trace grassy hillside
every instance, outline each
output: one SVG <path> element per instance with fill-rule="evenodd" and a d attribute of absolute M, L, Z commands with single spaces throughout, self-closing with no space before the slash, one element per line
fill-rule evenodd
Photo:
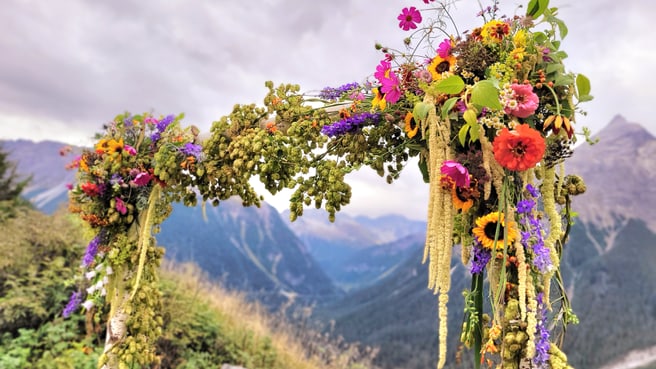
<path fill-rule="evenodd" d="M 91 317 L 77 314 L 67 319 L 62 318 L 62 311 L 74 286 L 79 263 L 85 247 L 79 227 L 64 212 L 49 216 L 27 208 L 20 208 L 15 213 L 15 217 L 0 222 L 0 232 L 6 237 L 0 238 L 0 308 L 0 369 L 31 368 L 95 368 L 104 340 L 104 325 Z M 250 368 L 289 368 L 308 369 L 367 368 L 374 352 L 370 350 L 361 355 L 355 346 L 342 343 L 311 331 L 299 329 L 279 317 L 272 317 L 260 306 L 247 302 L 240 294 L 230 292 L 206 282 L 196 267 L 189 265 L 168 265 L 163 269 L 161 284 L 164 323 L 163 334 L 157 345 L 161 361 L 159 368 L 216 368 L 225 362 Z"/>

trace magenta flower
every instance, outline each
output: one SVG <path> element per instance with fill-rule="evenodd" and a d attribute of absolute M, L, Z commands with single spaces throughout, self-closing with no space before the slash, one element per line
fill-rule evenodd
<path fill-rule="evenodd" d="M 406 31 L 410 29 L 416 29 L 417 25 L 416 24 L 422 22 L 422 17 L 420 12 L 414 7 L 408 8 L 403 8 L 401 14 L 396 18 L 400 21 L 399 23 L 399 27 Z"/>
<path fill-rule="evenodd" d="M 468 170 L 461 164 L 455 161 L 449 160 L 444 161 L 439 171 L 444 175 L 452 179 L 457 187 L 464 188 L 468 188 L 470 185 L 470 176 Z"/>
<path fill-rule="evenodd" d="M 135 148 L 131 146 L 126 144 L 125 146 L 124 144 L 123 150 L 127 152 L 130 156 L 136 156 L 137 154 L 137 152 Z"/>
<path fill-rule="evenodd" d="M 398 78 L 394 72 L 390 72 L 389 78 L 383 78 L 381 81 L 381 92 L 385 94 L 385 99 L 388 103 L 393 104 L 397 102 L 400 98 L 401 94 L 400 83 Z"/>
<path fill-rule="evenodd" d="M 125 203 L 121 198 L 117 197 L 115 197 L 116 204 L 115 207 L 118 212 L 122 215 L 124 215 L 127 213 L 127 209 Z"/>
<path fill-rule="evenodd" d="M 439 45 L 437 49 L 437 52 L 440 57 L 444 59 L 448 57 L 451 53 L 452 44 L 450 39 L 447 38 L 442 41 Z"/>
<path fill-rule="evenodd" d="M 149 173 L 145 172 L 141 172 L 137 174 L 132 182 L 137 186 L 143 186 L 147 185 L 150 181 L 152 177 Z"/>
<path fill-rule="evenodd" d="M 539 98 L 533 91 L 533 87 L 529 84 L 513 84 L 509 87 L 513 90 L 513 97 L 506 102 L 504 110 L 506 114 L 512 115 L 521 118 L 526 118 L 535 113 L 539 103 Z"/>
<path fill-rule="evenodd" d="M 381 60 L 380 64 L 376 67 L 376 73 L 375 71 L 374 76 L 381 84 L 383 79 L 388 77 L 388 75 L 391 69 L 391 64 L 390 62 L 385 60 Z"/>

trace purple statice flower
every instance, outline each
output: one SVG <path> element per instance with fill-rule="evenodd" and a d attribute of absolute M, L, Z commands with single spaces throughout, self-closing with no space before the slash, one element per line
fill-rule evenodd
<path fill-rule="evenodd" d="M 483 272 L 487 264 L 491 258 L 491 251 L 484 248 L 479 241 L 475 240 L 474 246 L 472 248 L 473 250 L 473 254 L 471 268 L 470 270 L 471 274 L 477 274 Z"/>
<path fill-rule="evenodd" d="M 332 87 L 326 87 L 320 92 L 319 97 L 325 100 L 337 100 L 346 94 L 360 89 L 360 85 L 355 82 L 345 84 L 336 88 Z"/>
<path fill-rule="evenodd" d="M 71 295 L 67 304 L 63 311 L 62 315 L 65 319 L 72 315 L 75 311 L 80 305 L 82 301 L 82 296 L 81 292 L 77 291 L 74 291 Z"/>
<path fill-rule="evenodd" d="M 380 115 L 376 113 L 365 112 L 359 113 L 322 127 L 321 132 L 328 136 L 333 137 L 356 131 L 366 125 L 375 124 L 380 123 Z"/>
<path fill-rule="evenodd" d="M 161 137 L 161 133 L 165 131 L 165 130 L 168 126 L 170 124 L 174 121 L 175 117 L 174 115 L 169 115 L 164 118 L 160 120 L 155 123 L 155 132 L 152 133 L 151 138 L 152 142 L 157 142 Z"/>
<path fill-rule="evenodd" d="M 84 267 L 89 267 L 93 262 L 95 257 L 98 252 L 98 248 L 100 244 L 101 240 L 101 236 L 102 230 L 99 234 L 90 241 L 84 254 L 82 262 Z"/>
<path fill-rule="evenodd" d="M 195 144 L 191 143 L 186 143 L 181 149 L 182 153 L 187 156 L 193 156 L 197 158 L 198 158 L 202 150 L 202 146 L 200 145 Z"/>
<path fill-rule="evenodd" d="M 539 292 L 536 297 L 538 309 L 537 324 L 536 330 L 537 332 L 537 339 L 535 344 L 536 352 L 535 356 L 533 359 L 534 364 L 538 367 L 543 367 L 543 365 L 548 364 L 549 356 L 550 340 L 549 342 L 550 334 L 547 325 L 547 309 L 543 301 L 544 297 L 544 292 Z"/>

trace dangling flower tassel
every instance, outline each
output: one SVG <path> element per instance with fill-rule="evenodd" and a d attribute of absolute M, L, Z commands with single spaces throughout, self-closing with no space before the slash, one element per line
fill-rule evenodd
<path fill-rule="evenodd" d="M 435 294 L 439 294 L 438 310 L 439 320 L 439 356 L 437 367 L 439 369 L 444 367 L 446 360 L 447 332 L 447 312 L 448 294 L 450 287 L 450 266 L 452 250 L 452 238 L 454 209 L 451 194 L 442 188 L 439 179 L 439 169 L 443 162 L 452 159 L 452 154 L 449 148 L 450 124 L 448 120 L 440 122 L 436 114 L 435 108 L 430 108 L 427 118 L 429 139 L 428 144 L 429 152 L 428 167 L 430 183 L 427 236 L 424 252 L 423 262 L 429 261 L 429 273 L 428 288 L 432 289 Z M 434 106 L 436 99 L 428 94 L 424 99 L 424 103 Z"/>

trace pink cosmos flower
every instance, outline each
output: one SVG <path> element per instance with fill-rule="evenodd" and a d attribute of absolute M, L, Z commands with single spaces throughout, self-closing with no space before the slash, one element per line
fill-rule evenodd
<path fill-rule="evenodd" d="M 74 187 L 72 183 L 68 183 L 67 182 L 66 187 L 68 190 L 73 190 Z"/>
<path fill-rule="evenodd" d="M 389 78 L 383 78 L 381 81 L 381 87 L 380 91 L 385 94 L 385 100 L 389 103 L 394 104 L 399 100 L 401 95 L 400 84 L 399 80 L 397 76 L 394 72 L 390 72 Z"/>
<path fill-rule="evenodd" d="M 133 156 L 137 155 L 137 152 L 135 148 L 129 145 L 124 145 L 123 150 L 126 151 L 129 155 Z"/>
<path fill-rule="evenodd" d="M 539 103 L 539 98 L 533 91 L 533 87 L 529 84 L 513 84 L 509 87 L 513 90 L 514 95 L 513 98 L 508 101 L 511 103 L 506 103 L 504 110 L 506 114 L 513 115 L 520 118 L 526 118 L 533 114 L 537 108 Z M 516 100 L 516 104 L 512 102 Z"/>
<path fill-rule="evenodd" d="M 152 177 L 149 173 L 145 172 L 141 172 L 137 174 L 132 182 L 137 186 L 143 186 L 147 185 L 150 181 Z"/>
<path fill-rule="evenodd" d="M 115 197 L 116 204 L 115 207 L 118 212 L 122 215 L 124 215 L 127 213 L 127 209 L 125 203 L 121 198 L 117 197 Z"/>
<path fill-rule="evenodd" d="M 414 7 L 408 8 L 403 8 L 401 14 L 396 18 L 400 21 L 399 23 L 399 27 L 406 31 L 410 29 L 416 29 L 417 25 L 416 24 L 422 22 L 422 17 L 420 12 Z"/>
<path fill-rule="evenodd" d="M 446 38 L 439 45 L 437 49 L 437 53 L 441 58 L 445 58 L 449 56 L 451 52 L 452 44 L 450 39 Z"/>
<path fill-rule="evenodd" d="M 463 188 L 468 188 L 470 185 L 470 176 L 468 170 L 461 164 L 455 161 L 449 160 L 444 161 L 439 171 L 444 175 L 452 179 L 457 187 Z"/>
<path fill-rule="evenodd" d="M 374 77 L 380 82 L 382 83 L 382 79 L 387 78 L 389 72 L 391 68 L 391 64 L 390 62 L 385 60 L 381 60 L 380 64 L 376 67 L 376 72 L 374 73 Z"/>

